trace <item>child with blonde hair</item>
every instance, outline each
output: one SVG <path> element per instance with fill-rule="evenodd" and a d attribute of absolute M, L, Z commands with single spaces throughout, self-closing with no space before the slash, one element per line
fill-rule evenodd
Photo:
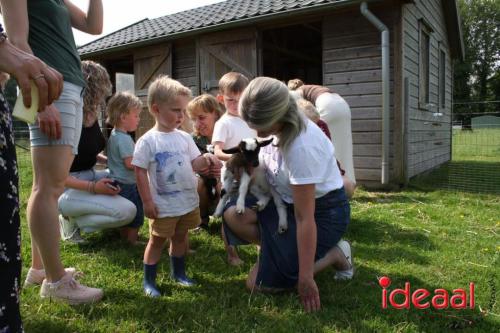
<path fill-rule="evenodd" d="M 137 141 L 132 162 L 134 166 L 139 191 L 144 207 L 145 215 L 150 218 L 150 238 L 144 253 L 144 276 L 143 285 L 146 295 L 153 297 L 161 296 L 156 284 L 157 266 L 167 239 L 170 239 L 170 268 L 172 277 L 179 285 L 192 286 L 196 283 L 187 276 L 185 270 L 185 259 L 187 232 L 200 224 L 199 202 L 195 172 L 203 172 L 212 166 L 221 167 L 221 163 L 214 155 L 207 153 L 201 155 L 190 134 L 177 129 L 183 121 L 186 106 L 191 98 L 191 91 L 179 82 L 166 76 L 161 76 L 152 82 L 148 90 L 148 108 L 156 124 Z"/>
<path fill-rule="evenodd" d="M 110 177 L 115 180 L 111 186 L 120 188 L 119 195 L 131 201 L 137 207 L 137 212 L 133 221 L 121 228 L 120 232 L 123 239 L 134 245 L 136 244 L 139 230 L 144 222 L 144 213 L 142 203 L 138 191 L 134 173 L 134 168 L 131 162 L 133 157 L 134 147 L 134 142 L 132 138 L 128 133 L 136 131 L 140 120 L 139 116 L 142 109 L 142 103 L 139 98 L 132 94 L 127 92 L 118 92 L 109 100 L 107 108 L 107 122 L 114 127 L 110 135 L 107 146 L 108 166 L 110 173 Z"/>
<path fill-rule="evenodd" d="M 215 125 L 212 141 L 214 148 L 215 155 L 222 161 L 227 161 L 233 155 L 224 153 L 222 149 L 227 149 L 235 147 L 239 144 L 242 139 L 257 137 L 256 131 L 252 130 L 240 116 L 238 110 L 238 105 L 240 97 L 249 82 L 248 78 L 243 74 L 236 72 L 229 72 L 222 76 L 219 82 L 219 89 L 218 100 L 225 105 L 226 113 L 219 119 Z M 224 232 L 222 228 L 222 235 L 228 256 L 228 262 L 230 265 L 237 266 L 241 265 L 243 262 L 239 257 L 235 247 L 228 244 Z"/>

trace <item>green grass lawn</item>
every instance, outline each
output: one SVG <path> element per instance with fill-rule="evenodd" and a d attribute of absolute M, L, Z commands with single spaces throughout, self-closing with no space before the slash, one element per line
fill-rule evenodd
<path fill-rule="evenodd" d="M 198 287 L 187 289 L 178 287 L 170 281 L 167 255 L 163 255 L 158 281 L 164 296 L 153 300 L 144 296 L 141 288 L 143 247 L 132 247 L 119 240 L 114 232 L 105 232 L 85 236 L 89 243 L 83 245 L 61 244 L 62 257 L 66 266 L 73 266 L 86 273 L 80 282 L 105 289 L 105 299 L 96 305 L 73 306 L 40 300 L 38 288 L 24 289 L 20 300 L 26 332 L 309 332 L 438 332 L 459 330 L 465 332 L 497 332 L 500 326 L 499 286 L 500 222 L 500 197 L 494 195 L 438 190 L 420 182 L 398 192 L 371 192 L 359 189 L 352 203 L 352 221 L 346 238 L 352 242 L 356 269 L 355 279 L 347 282 L 334 282 L 332 269 L 321 272 L 316 279 L 321 293 L 322 311 L 312 314 L 304 314 L 295 293 L 272 295 L 249 294 L 245 289 L 244 282 L 247 272 L 256 258 L 256 250 L 252 247 L 241 247 L 240 253 L 246 264 L 241 268 L 229 267 L 225 262 L 225 254 L 222 242 L 218 236 L 219 223 L 212 221 L 212 234 L 196 234 L 191 236 L 191 243 L 196 253 L 188 258 L 188 272 L 200 283 Z M 403 287 L 405 282 L 411 282 L 412 289 L 425 288 L 431 291 L 439 287 L 450 291 L 457 288 L 466 288 L 471 281 L 476 285 L 476 307 L 471 310 L 419 310 L 412 308 L 408 310 L 381 309 L 381 291 L 376 277 L 388 276 L 393 280 L 390 289 Z M 30 260 L 30 240 L 24 214 L 31 181 L 29 159 L 20 155 L 22 185 L 23 277 L 26 273 Z M 140 234 L 146 240 L 148 229 L 144 227 Z"/>

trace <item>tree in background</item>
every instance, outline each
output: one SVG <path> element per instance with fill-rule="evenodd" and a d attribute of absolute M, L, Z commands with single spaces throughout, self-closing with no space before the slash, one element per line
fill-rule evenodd
<path fill-rule="evenodd" d="M 459 0 L 459 4 L 465 48 L 465 62 L 455 64 L 454 71 L 454 98 L 455 102 L 480 101 L 492 101 L 498 98 L 498 83 L 500 72 L 500 0 Z M 495 111 L 494 104 L 479 103 L 476 110 L 469 108 L 455 108 L 456 112 L 487 111 Z"/>

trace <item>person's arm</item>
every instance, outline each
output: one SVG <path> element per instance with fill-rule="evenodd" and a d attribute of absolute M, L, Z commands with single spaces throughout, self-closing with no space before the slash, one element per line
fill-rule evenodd
<path fill-rule="evenodd" d="M 131 156 L 123 158 L 123 163 L 126 169 L 133 170 L 134 170 L 134 165 L 133 167 L 132 162 L 133 156 Z"/>
<path fill-rule="evenodd" d="M 149 218 L 154 219 L 158 217 L 158 211 L 154 202 L 152 198 L 149 186 L 149 182 L 147 173 L 147 169 L 142 168 L 137 166 L 136 165 L 134 169 L 136 178 L 137 186 L 141 199 L 143 203 L 145 216 Z"/>
<path fill-rule="evenodd" d="M 12 44 L 18 48 L 32 55 L 33 53 L 28 43 L 29 25 L 27 6 L 27 0 L 0 0 L 0 3 L 6 31 Z"/>
<path fill-rule="evenodd" d="M 214 153 L 217 158 L 222 161 L 227 161 L 231 158 L 232 154 L 227 154 L 222 151 L 224 148 L 224 142 L 218 141 L 213 143 L 214 147 Z"/>
<path fill-rule="evenodd" d="M 320 309 L 320 302 L 319 291 L 314 280 L 314 265 L 317 237 L 316 225 L 314 217 L 315 205 L 315 184 L 306 184 L 304 185 L 291 185 L 294 205 L 294 210 L 297 226 L 297 241 L 299 261 L 299 271 L 298 292 L 302 303 L 306 312 L 315 311 Z"/>
<path fill-rule="evenodd" d="M 212 166 L 219 169 L 222 167 L 222 163 L 219 160 L 215 155 L 209 153 L 205 153 L 205 154 L 199 156 L 192 161 L 192 166 L 194 171 L 200 173 L 204 172 L 208 172 L 210 167 Z"/>
<path fill-rule="evenodd" d="M 65 187 L 88 192 L 93 194 L 116 195 L 120 192 L 120 188 L 113 187 L 111 184 L 114 180 L 107 178 L 102 178 L 97 181 L 89 181 L 76 178 L 72 176 L 67 176 L 65 183 Z"/>
<path fill-rule="evenodd" d="M 7 39 L 0 43 L 0 71 L 8 73 L 15 78 L 23 94 L 23 102 L 26 107 L 31 107 L 31 86 L 30 81 L 37 77 L 34 81 L 38 89 L 39 95 L 39 110 L 43 110 L 49 104 L 59 97 L 62 91 L 63 83 L 63 78 L 61 74 L 47 65 L 42 61 L 36 57 L 16 47 Z"/>
<path fill-rule="evenodd" d="M 90 0 L 88 8 L 87 13 L 84 12 L 69 0 L 63 0 L 70 13 L 71 23 L 73 27 L 83 32 L 95 35 L 101 34 L 103 29 L 103 8 L 101 0 Z"/>
<path fill-rule="evenodd" d="M 99 153 L 97 156 L 97 162 L 104 165 L 107 165 L 108 157 L 102 153 Z"/>
<path fill-rule="evenodd" d="M 20 49 L 32 55 L 33 53 L 28 43 L 29 23 L 27 9 L 27 0 L 0 0 L 2 11 L 7 32 L 10 36 L 11 42 Z M 38 119 L 41 132 L 45 134 L 52 139 L 59 139 L 62 134 L 61 124 L 59 112 L 52 104 L 48 103 L 44 96 L 40 104 L 49 105 L 44 107 L 39 106 L 39 110 Z M 44 84 L 42 79 L 46 79 L 46 70 L 42 70 L 37 74 L 30 77 L 37 85 Z M 25 91 L 31 96 L 31 90 L 24 87 Z M 62 82 L 61 89 L 62 91 Z"/>

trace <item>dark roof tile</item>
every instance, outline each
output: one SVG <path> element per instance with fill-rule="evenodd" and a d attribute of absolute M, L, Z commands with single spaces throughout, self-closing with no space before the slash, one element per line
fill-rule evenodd
<path fill-rule="evenodd" d="M 261 15 L 266 15 L 283 12 L 288 10 L 312 7 L 317 5 L 340 2 L 346 0 L 308 0 L 304 1 L 296 0 L 228 0 L 226 1 L 152 19 L 145 19 L 102 37 L 102 38 L 79 47 L 78 51 L 82 54 L 91 53 L 129 44 L 135 42 L 143 41 L 175 33 L 205 28 L 219 24 L 233 22 L 248 18 L 256 18 Z"/>

